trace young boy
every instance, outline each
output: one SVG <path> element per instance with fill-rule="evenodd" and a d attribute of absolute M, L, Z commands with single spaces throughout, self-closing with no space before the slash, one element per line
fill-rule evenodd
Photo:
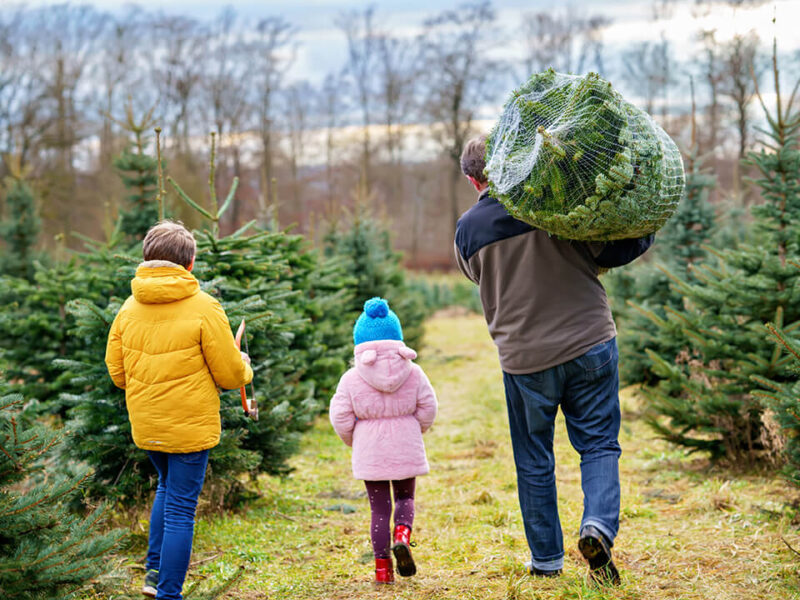
<path fill-rule="evenodd" d="M 219 302 L 200 289 L 192 272 L 197 246 L 192 235 L 180 222 L 161 221 L 149 229 L 143 243 L 144 260 L 131 283 L 132 294 L 121 307 L 110 329 L 105 361 L 115 385 L 126 390 L 126 403 L 135 444 L 148 452 L 159 478 L 151 515 L 144 594 L 162 600 L 180 600 L 191 553 L 195 512 L 207 465 L 209 449 L 218 445 L 221 429 L 218 387 L 232 389 L 249 383 L 253 376 L 248 356 L 237 349 L 226 314 Z"/>

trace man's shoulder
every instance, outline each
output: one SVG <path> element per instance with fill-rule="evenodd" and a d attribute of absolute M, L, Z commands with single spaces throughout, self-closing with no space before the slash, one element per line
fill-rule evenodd
<path fill-rule="evenodd" d="M 457 248 L 463 259 L 468 260 L 482 248 L 490 244 L 534 230 L 532 226 L 516 219 L 510 215 L 502 204 L 495 197 L 485 194 L 480 197 L 479 201 L 463 214 L 457 223 L 455 241 Z"/>

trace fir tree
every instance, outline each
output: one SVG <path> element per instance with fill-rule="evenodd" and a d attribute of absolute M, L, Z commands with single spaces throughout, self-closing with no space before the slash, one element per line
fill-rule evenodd
<path fill-rule="evenodd" d="M 407 284 L 399 253 L 392 250 L 389 232 L 376 221 L 357 212 L 350 228 L 343 231 L 331 231 L 325 238 L 327 256 L 338 256 L 342 258 L 347 272 L 355 278 L 350 304 L 345 306 L 341 316 L 353 325 L 363 309 L 364 302 L 372 297 L 378 296 L 387 299 L 392 309 L 399 316 L 403 329 L 404 341 L 408 346 L 419 350 L 423 338 L 424 301 L 420 293 Z"/>
<path fill-rule="evenodd" d="M 0 257 L 0 274 L 6 274 L 32 281 L 34 273 L 34 261 L 37 257 L 34 249 L 41 229 L 41 221 L 38 215 L 33 190 L 24 180 L 25 172 L 13 161 L 9 161 L 11 175 L 6 178 L 5 217 L 0 224 L 0 237 L 6 246 Z"/>
<path fill-rule="evenodd" d="M 764 389 L 754 391 L 754 395 L 763 399 L 767 408 L 771 410 L 775 420 L 781 428 L 781 438 L 776 446 L 779 448 L 785 444 L 782 457 L 787 463 L 785 471 L 789 479 L 800 486 L 800 338 L 796 337 L 800 326 L 800 320 L 791 328 L 779 329 L 770 323 L 766 326 L 776 342 L 792 359 L 795 377 L 793 381 L 783 383 L 755 376 L 754 381 Z M 800 263 L 794 262 L 795 267 L 800 268 Z"/>
<path fill-rule="evenodd" d="M 113 255 L 120 251 L 117 240 L 113 239 L 105 245 L 86 240 L 90 251 L 82 254 L 75 254 L 67 260 L 62 256 L 50 265 L 35 263 L 34 282 L 14 277 L 0 277 L 0 303 L 5 308 L 0 313 L 0 349 L 6 362 L 6 379 L 15 382 L 15 388 L 26 397 L 38 400 L 43 411 L 61 413 L 63 408 L 58 399 L 61 392 L 70 389 L 72 373 L 61 369 L 52 361 L 72 356 L 79 351 L 81 342 L 69 334 L 75 324 L 72 314 L 66 309 L 69 302 L 80 297 L 95 302 L 106 302 L 110 296 L 125 294 L 129 284 L 118 279 L 116 271 L 119 267 Z M 67 251 L 61 246 L 57 254 L 62 255 Z"/>
<path fill-rule="evenodd" d="M 791 378 L 786 358 L 778 347 L 768 341 L 763 334 L 763 323 L 772 322 L 778 327 L 794 328 L 800 319 L 800 275 L 787 259 L 798 256 L 800 241 L 800 153 L 798 149 L 799 115 L 792 110 L 797 86 L 786 106 L 782 104 L 775 52 L 772 60 L 778 102 L 774 114 L 769 112 L 758 93 L 768 123 L 761 151 L 750 153 L 747 162 L 758 170 L 756 182 L 765 201 L 752 209 L 754 225 L 751 239 L 737 248 L 713 250 L 713 258 L 692 266 L 693 281 L 670 274 L 675 286 L 684 295 L 686 308 L 666 309 L 667 319 L 655 319 L 663 336 L 672 337 L 686 349 L 678 360 L 649 351 L 656 373 L 667 379 L 646 393 L 651 405 L 651 423 L 665 438 L 692 449 L 705 450 L 715 457 L 725 456 L 741 460 L 753 460 L 762 453 L 762 403 L 749 394 L 753 376 L 781 383 Z"/>
<path fill-rule="evenodd" d="M 128 193 L 125 208 L 120 211 L 120 228 L 123 233 L 136 240 L 141 240 L 149 229 L 160 217 L 158 204 L 154 201 L 158 193 L 158 160 L 144 152 L 145 142 L 144 133 L 153 125 L 152 116 L 155 106 L 137 122 L 135 118 L 130 100 L 126 108 L 126 121 L 114 120 L 134 136 L 134 145 L 126 147 L 120 155 L 114 159 L 113 164 L 117 170 Z"/>
<path fill-rule="evenodd" d="M 25 419 L 20 418 L 21 395 L 4 395 L 0 400 L 0 597 L 27 600 L 62 599 L 85 587 L 89 580 L 109 570 L 108 553 L 118 547 L 122 534 L 120 530 L 102 532 L 104 511 L 101 507 L 82 519 L 67 511 L 66 503 L 77 495 L 90 476 L 84 468 L 71 477 L 55 476 L 45 466 L 45 461 L 60 441 L 56 432 L 40 426 L 27 426 Z"/>

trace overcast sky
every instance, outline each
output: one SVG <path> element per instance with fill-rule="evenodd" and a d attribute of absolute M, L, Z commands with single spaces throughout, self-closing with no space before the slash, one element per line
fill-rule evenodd
<path fill-rule="evenodd" d="M 609 71 L 605 75 L 613 80 L 615 59 L 625 48 L 638 41 L 657 40 L 664 36 L 672 41 L 676 58 L 686 61 L 697 48 L 695 37 L 699 29 L 717 29 L 717 40 L 725 40 L 738 33 L 756 30 L 766 47 L 775 35 L 780 51 L 787 53 L 800 48 L 800 0 L 742 1 L 743 7 L 733 9 L 725 2 L 714 3 L 706 15 L 698 15 L 695 0 L 666 0 L 672 7 L 669 17 L 657 22 L 652 19 L 652 1 L 648 0 L 493 0 L 498 17 L 497 26 L 508 32 L 506 39 L 517 37 L 511 34 L 519 27 L 520 14 L 570 6 L 581 15 L 602 13 L 613 21 L 603 34 Z M 141 0 L 135 4 L 150 10 L 189 15 L 204 20 L 213 19 L 225 6 L 232 5 L 245 23 L 251 23 L 263 16 L 280 15 L 298 28 L 299 53 L 290 75 L 291 79 L 308 79 L 318 84 L 326 75 L 344 65 L 346 51 L 344 37 L 334 24 L 336 17 L 345 11 L 360 10 L 372 4 L 376 7 L 375 24 L 396 34 L 414 35 L 425 18 L 460 5 L 458 0 L 382 0 L 378 1 L 334 0 L 240 0 L 232 2 L 205 0 Z M 88 0 L 89 4 L 108 11 L 121 11 L 125 3 L 115 0 Z M 52 0 L 28 0 L 25 5 L 34 6 L 53 4 Z M 521 48 L 510 46 L 504 49 L 509 57 L 521 53 Z M 20 3 L 9 0 L 0 0 L 0 6 Z"/>

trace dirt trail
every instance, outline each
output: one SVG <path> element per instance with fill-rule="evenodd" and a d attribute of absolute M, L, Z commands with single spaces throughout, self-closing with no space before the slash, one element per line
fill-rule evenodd
<path fill-rule="evenodd" d="M 360 484 L 350 475 L 349 454 L 323 418 L 305 439 L 292 476 L 285 481 L 269 480 L 263 501 L 246 514 L 200 525 L 199 552 L 223 548 L 227 557 L 249 557 L 254 562 L 229 598 L 324 598 L 505 599 L 520 598 L 553 599 L 800 599 L 799 561 L 781 539 L 781 534 L 795 547 L 800 548 L 795 509 L 789 505 L 798 492 L 773 475 L 737 474 L 714 468 L 657 440 L 637 416 L 637 401 L 630 391 L 623 395 L 621 527 L 615 550 L 624 581 L 620 588 L 600 591 L 587 584 L 585 566 L 575 546 L 582 508 L 578 457 L 570 446 L 561 416 L 556 429 L 557 477 L 561 518 L 567 552 L 564 574 L 556 580 L 531 579 L 524 571 L 527 549 L 519 513 L 501 377 L 495 351 L 480 316 L 441 315 L 429 321 L 421 362 L 439 395 L 440 413 L 433 429 L 425 437 L 432 473 L 418 481 L 415 559 L 420 573 L 385 590 L 374 590 L 368 533 L 369 509 Z"/>

